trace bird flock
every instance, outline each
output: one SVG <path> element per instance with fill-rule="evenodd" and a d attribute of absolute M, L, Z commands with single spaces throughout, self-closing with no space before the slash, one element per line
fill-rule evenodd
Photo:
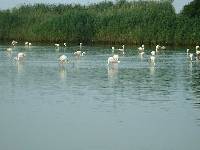
<path fill-rule="evenodd" d="M 82 52 L 82 43 L 80 43 L 80 46 L 78 50 L 74 52 L 74 54 L 78 59 L 80 56 L 84 56 L 86 53 L 87 52 Z M 61 55 L 58 59 L 59 63 L 61 64 L 68 63 L 69 61 L 67 56 L 63 54 L 64 55 Z M 21 61 L 25 58 L 26 54 L 22 52 L 19 52 L 14 58 L 14 60 L 19 61 Z M 24 42 L 25 47 L 29 47 L 29 49 L 32 45 L 32 43 L 26 41 L 25 44 Z M 18 42 L 14 40 L 11 42 L 11 46 L 15 47 Z M 7 50 L 5 51 L 12 52 L 13 48 L 10 47 L 5 49 Z M 54 45 L 56 48 L 57 50 L 60 46 L 60 44 L 56 43 Z M 64 47 L 65 47 L 68 45 L 65 43 L 63 43 Z"/>
<path fill-rule="evenodd" d="M 190 49 L 188 49 L 186 50 L 187 54 L 189 57 L 191 61 L 198 60 L 200 60 L 200 46 L 196 46 L 196 50 L 195 54 L 191 53 L 189 53 L 190 51 Z M 195 56 L 196 56 L 196 57 L 195 58 Z"/>
<path fill-rule="evenodd" d="M 107 65 L 111 65 L 120 63 L 119 59 L 119 55 L 114 53 L 116 52 L 114 51 L 118 51 L 120 53 L 125 54 L 125 45 L 122 45 L 122 48 L 116 49 L 113 47 L 111 48 L 112 52 L 112 56 L 108 57 L 107 61 Z M 164 50 L 167 48 L 164 46 L 156 45 L 155 50 L 156 51 L 151 51 L 150 55 L 149 56 L 149 63 L 153 65 L 157 64 L 156 63 L 156 55 L 160 50 Z M 196 46 L 196 50 L 195 54 L 191 53 L 190 54 L 190 49 L 188 49 L 186 50 L 187 56 L 188 56 L 190 61 L 199 60 L 200 60 L 200 46 Z M 73 53 L 75 57 L 80 58 L 80 57 L 85 55 L 87 53 L 83 51 L 82 50 L 82 43 L 80 43 L 79 48 L 78 50 Z M 62 64 L 69 63 L 69 60 L 67 56 L 63 54 L 58 58 L 59 63 Z M 22 61 L 26 55 L 25 53 L 21 52 L 19 52 L 14 59 L 14 60 L 18 61 Z M 138 49 L 138 53 L 142 58 L 145 53 L 145 47 L 143 43 L 140 48 L 139 46 Z M 26 41 L 25 43 L 24 43 L 26 47 L 31 47 L 32 45 L 32 43 Z M 11 42 L 11 46 L 15 47 L 15 46 L 18 42 L 14 40 Z M 59 48 L 60 46 L 61 45 L 57 43 L 55 44 L 54 44 L 56 48 Z M 6 49 L 9 52 L 13 51 L 12 50 L 12 48 L 10 47 Z M 68 45 L 65 43 L 63 43 L 64 47 L 65 47 Z"/>

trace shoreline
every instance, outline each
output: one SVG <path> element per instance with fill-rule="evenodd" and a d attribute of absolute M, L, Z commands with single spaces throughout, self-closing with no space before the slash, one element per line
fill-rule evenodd
<path fill-rule="evenodd" d="M 65 43 L 68 45 L 65 47 L 72 46 L 78 46 L 80 42 L 81 43 L 82 43 L 86 46 L 99 46 L 106 45 L 104 46 L 114 45 L 118 46 L 122 45 L 131 46 L 137 47 L 135 46 L 141 46 L 143 44 L 148 47 L 153 47 L 158 44 L 159 45 L 161 45 L 169 47 L 192 47 L 197 45 L 199 44 L 167 44 L 169 43 L 165 44 L 159 43 L 160 42 L 153 44 L 139 43 L 123 42 L 114 42 L 116 41 L 108 42 L 110 41 L 104 42 L 106 41 L 102 42 L 103 41 L 97 42 L 83 42 L 79 41 L 75 42 L 69 42 L 65 41 L 57 42 L 52 42 L 46 41 L 48 42 L 34 41 L 28 41 L 32 43 L 32 44 L 35 43 L 33 46 L 37 45 L 44 46 L 51 46 L 55 44 L 56 43 L 60 44 L 61 47 L 63 47 L 63 43 Z M 0 44 L 3 45 L 11 45 L 12 40 L 8 41 L 2 41 L 1 39 Z M 21 41 L 15 40 L 19 42 L 18 43 L 17 45 L 22 46 L 24 46 L 24 43 L 27 41 Z"/>

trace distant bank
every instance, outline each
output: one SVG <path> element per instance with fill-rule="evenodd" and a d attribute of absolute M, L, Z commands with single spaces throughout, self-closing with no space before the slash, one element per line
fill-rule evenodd
<path fill-rule="evenodd" d="M 159 1 L 147 1 L 129 2 L 122 0 L 116 3 L 110 2 L 103 2 L 87 6 L 75 5 L 53 5 L 37 4 L 32 6 L 28 5 L 21 6 L 20 8 L 15 8 L 11 10 L 0 11 L 0 40 L 9 41 L 13 40 L 23 41 L 42 42 L 46 43 L 53 42 L 65 42 L 72 43 L 76 42 L 93 43 L 110 43 L 121 44 L 125 43 L 130 44 L 144 44 L 153 45 L 157 44 L 174 45 L 190 45 L 199 44 L 200 40 L 200 19 L 198 15 L 193 15 L 193 18 L 189 15 L 191 9 L 184 11 L 180 14 L 176 14 L 171 0 Z"/>

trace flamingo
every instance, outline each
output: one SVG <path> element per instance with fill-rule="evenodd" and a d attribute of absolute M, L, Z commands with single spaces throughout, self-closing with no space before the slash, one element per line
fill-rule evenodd
<path fill-rule="evenodd" d="M 79 56 L 77 57 L 83 56 L 87 53 L 85 52 L 78 51 L 74 52 L 74 55 Z"/>
<path fill-rule="evenodd" d="M 14 47 L 18 42 L 13 40 L 11 43 Z"/>
<path fill-rule="evenodd" d="M 144 45 L 142 45 L 142 46 L 138 48 L 139 52 L 139 53 L 144 52 Z"/>
<path fill-rule="evenodd" d="M 112 55 L 114 56 L 108 58 L 108 64 L 107 64 L 108 66 L 111 62 L 111 64 L 117 63 L 120 63 L 119 58 L 119 56 L 115 54 L 116 55 Z"/>
<path fill-rule="evenodd" d="M 191 53 L 189 54 L 190 60 L 191 61 L 193 61 L 193 54 Z"/>
<path fill-rule="evenodd" d="M 78 49 L 75 53 L 74 51 L 74 55 L 76 55 L 78 57 L 82 56 L 87 53 L 85 52 L 80 51 L 82 50 L 82 43 L 80 43 L 79 50 Z"/>
<path fill-rule="evenodd" d="M 80 52 L 82 49 L 82 43 L 80 43 Z"/>
<path fill-rule="evenodd" d="M 153 51 L 152 50 L 150 58 L 150 62 L 154 65 L 155 65 L 155 53 L 157 52 Z"/>
<path fill-rule="evenodd" d="M 29 42 L 26 41 L 25 44 L 25 46 L 29 45 Z"/>
<path fill-rule="evenodd" d="M 22 52 L 19 52 L 15 58 L 14 59 L 18 61 L 23 60 L 23 59 L 26 55 Z"/>
<path fill-rule="evenodd" d="M 57 47 L 61 46 L 57 43 L 53 45 L 57 46 L 55 47 Z"/>
<path fill-rule="evenodd" d="M 142 45 L 142 46 L 138 48 L 139 53 L 141 56 L 141 58 L 144 54 L 144 45 Z"/>
<path fill-rule="evenodd" d="M 196 50 L 200 49 L 199 48 L 199 46 L 196 46 Z"/>
<path fill-rule="evenodd" d="M 199 55 L 200 55 L 200 51 L 196 51 L 196 54 Z"/>
<path fill-rule="evenodd" d="M 199 46 L 196 46 L 196 59 L 198 59 L 199 61 L 200 57 L 200 52 L 199 48 L 200 48 Z"/>
<path fill-rule="evenodd" d="M 116 48 L 112 47 L 112 53 L 114 53 L 115 49 Z"/>
<path fill-rule="evenodd" d="M 155 51 L 151 51 L 151 55 L 154 56 L 155 56 L 156 52 Z"/>
<path fill-rule="evenodd" d="M 160 48 L 160 46 L 158 45 L 156 45 L 156 52 L 158 52 Z"/>
<path fill-rule="evenodd" d="M 12 50 L 12 48 L 7 48 L 6 50 L 9 52 L 13 51 Z"/>
<path fill-rule="evenodd" d="M 167 48 L 164 46 L 162 46 L 161 49 L 164 50 Z"/>
<path fill-rule="evenodd" d="M 126 53 L 124 51 L 125 45 L 122 45 L 122 49 L 117 49 L 120 51 L 124 54 Z"/>
<path fill-rule="evenodd" d="M 188 56 L 190 49 L 188 49 L 186 51 Z"/>
<path fill-rule="evenodd" d="M 63 64 L 64 63 L 68 62 L 67 56 L 65 55 L 61 55 L 58 60 L 59 60 L 59 62 Z"/>
<path fill-rule="evenodd" d="M 196 46 L 196 54 L 199 55 L 200 53 L 199 46 Z"/>
<path fill-rule="evenodd" d="M 81 56 L 81 51 L 78 51 L 74 52 L 74 55 L 79 56 Z"/>
<path fill-rule="evenodd" d="M 86 53 L 87 52 L 83 52 L 82 51 L 81 56 L 84 56 Z"/>

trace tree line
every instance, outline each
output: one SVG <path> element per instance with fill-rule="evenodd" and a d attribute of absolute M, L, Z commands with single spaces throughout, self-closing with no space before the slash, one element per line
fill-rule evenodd
<path fill-rule="evenodd" d="M 97 43 L 116 43 L 120 44 L 124 43 L 135 44 L 146 44 L 151 45 L 159 43 L 159 44 L 172 45 L 187 45 L 198 44 L 200 37 L 200 15 L 197 7 L 199 0 L 195 0 L 189 4 L 185 6 L 183 10 L 177 15 L 171 1 L 172 0 L 149 1 L 145 0 L 133 1 L 119 0 L 115 2 L 105 1 L 96 4 L 92 4 L 85 6 L 76 4 L 74 5 L 70 4 L 66 5 L 48 5 L 44 4 L 26 5 L 8 10 L 0 10 L 0 40 L 3 41 L 17 40 L 21 41 L 44 42 L 44 43 L 51 42 L 66 42 L 70 43 L 77 42 L 83 42 L 88 43 L 92 42 Z"/>

